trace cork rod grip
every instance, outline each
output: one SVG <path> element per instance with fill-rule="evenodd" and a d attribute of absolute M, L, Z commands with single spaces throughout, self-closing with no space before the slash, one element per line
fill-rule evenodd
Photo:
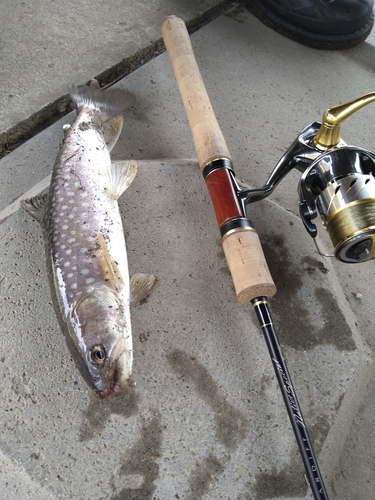
<path fill-rule="evenodd" d="M 164 21 L 161 28 L 163 39 L 172 64 L 191 129 L 201 171 L 211 162 L 218 158 L 232 159 L 213 110 L 198 67 L 194 55 L 189 36 L 184 21 L 172 15 Z M 222 239 L 223 247 L 235 287 L 238 300 L 244 303 L 249 303 L 255 298 L 264 296 L 269 298 L 275 294 L 276 288 L 269 271 L 258 236 L 255 230 L 249 228 L 243 229 L 239 228 L 224 235 Z M 227 186 L 225 178 L 221 179 L 219 173 L 214 172 L 205 179 L 214 205 L 219 227 L 224 223 L 223 218 L 230 220 L 242 215 L 234 207 L 238 202 L 236 196 Z M 235 196 L 233 205 L 227 201 Z"/>
<path fill-rule="evenodd" d="M 183 20 L 172 15 L 164 21 L 161 27 L 162 34 L 167 51 L 169 55 L 189 122 L 201 171 L 209 163 L 218 158 L 224 158 L 231 159 L 229 151 L 213 110 L 204 84 L 195 58 L 186 26 Z"/>
<path fill-rule="evenodd" d="M 264 297 L 271 298 L 276 292 L 276 288 L 266 262 L 258 235 L 255 230 L 240 230 L 228 234 L 223 237 L 222 242 L 223 248 L 232 277 L 236 292 L 237 298 L 241 303 L 249 303 L 254 299 L 258 297 Z"/>

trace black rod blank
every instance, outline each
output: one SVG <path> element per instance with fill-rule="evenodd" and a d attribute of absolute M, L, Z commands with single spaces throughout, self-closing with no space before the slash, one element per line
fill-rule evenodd
<path fill-rule="evenodd" d="M 274 326 L 266 297 L 261 297 L 251 300 L 255 310 L 263 332 L 273 364 L 276 375 L 283 397 L 290 420 L 298 445 L 312 492 L 315 500 L 328 500 L 328 497 L 308 433 L 307 429 L 298 401 L 285 360 L 283 356 Z"/>

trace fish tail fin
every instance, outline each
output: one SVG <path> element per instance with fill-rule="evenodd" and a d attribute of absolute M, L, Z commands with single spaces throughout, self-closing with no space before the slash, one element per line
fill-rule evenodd
<path fill-rule="evenodd" d="M 120 115 L 133 104 L 135 97 L 132 93 L 119 89 L 111 89 L 104 91 L 100 91 L 92 87 L 86 86 L 77 86 L 73 84 L 69 86 L 69 93 L 77 109 L 84 105 L 102 114 L 103 123 Z"/>

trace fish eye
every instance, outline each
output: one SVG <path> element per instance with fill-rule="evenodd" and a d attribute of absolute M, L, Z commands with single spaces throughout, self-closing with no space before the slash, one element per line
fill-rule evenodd
<path fill-rule="evenodd" d="M 104 347 L 101 345 L 96 345 L 98 346 L 94 346 L 91 350 L 91 358 L 94 363 L 99 364 L 103 364 L 105 360 L 106 356 L 106 353 Z"/>

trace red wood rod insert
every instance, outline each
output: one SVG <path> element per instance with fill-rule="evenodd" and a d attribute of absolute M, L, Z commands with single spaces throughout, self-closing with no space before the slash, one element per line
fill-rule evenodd
<path fill-rule="evenodd" d="M 234 188 L 230 172 L 225 167 L 214 171 L 207 176 L 206 183 L 211 196 L 219 228 L 226 222 L 229 220 L 240 217 L 244 217 L 243 213 Z"/>

